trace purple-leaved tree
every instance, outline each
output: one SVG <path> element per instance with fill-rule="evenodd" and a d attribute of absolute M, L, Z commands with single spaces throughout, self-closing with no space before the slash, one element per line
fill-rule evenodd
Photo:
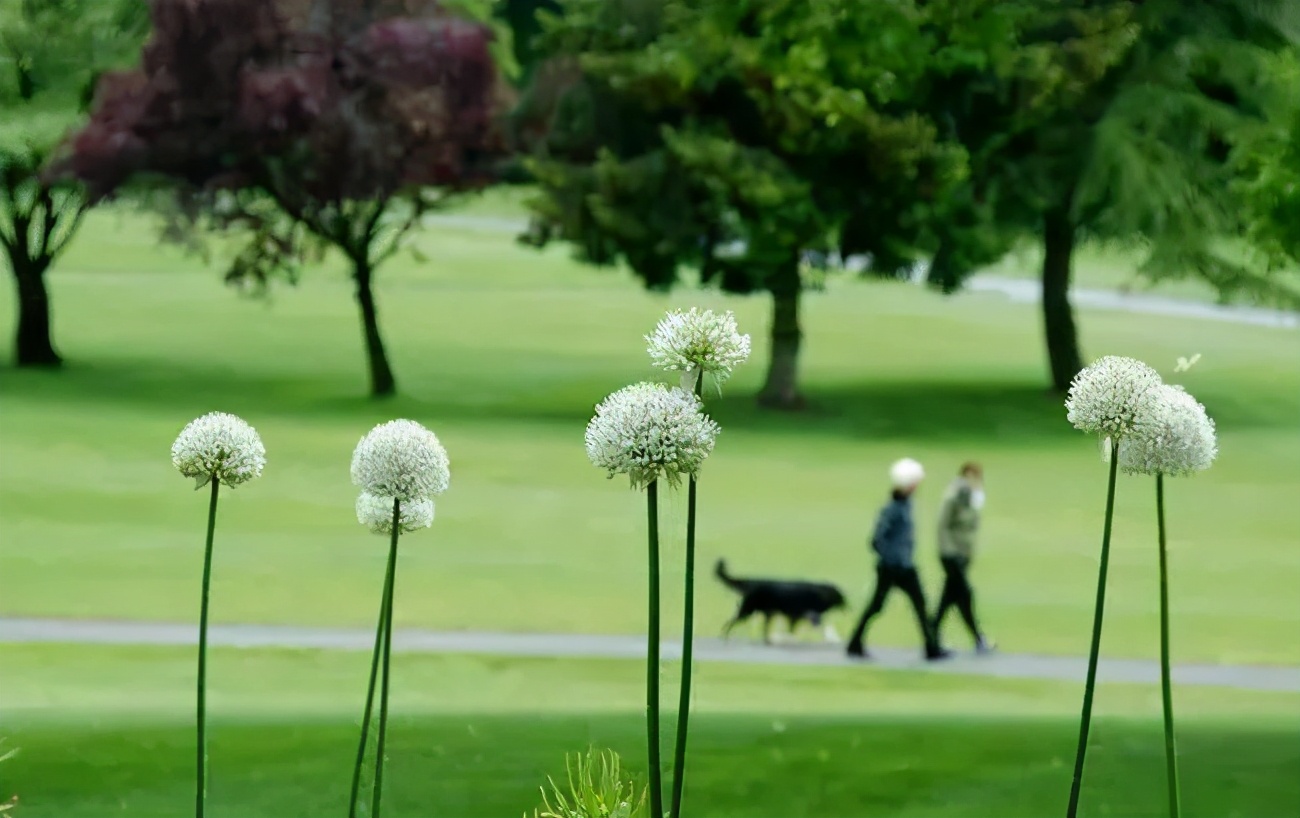
<path fill-rule="evenodd" d="M 153 32 L 137 69 L 102 77 L 89 123 L 71 141 L 58 169 L 83 181 L 93 199 L 109 196 L 130 179 L 158 179 L 180 191 L 213 224 L 250 228 L 253 240 L 236 261 L 230 277 L 258 276 L 289 268 L 305 238 L 337 248 L 350 263 L 363 324 L 372 396 L 393 395 L 397 387 L 380 334 L 373 288 L 374 271 L 395 252 L 422 215 L 454 195 L 489 183 L 499 146 L 495 121 L 500 88 L 490 50 L 491 31 L 428 0 L 151 0 Z"/>

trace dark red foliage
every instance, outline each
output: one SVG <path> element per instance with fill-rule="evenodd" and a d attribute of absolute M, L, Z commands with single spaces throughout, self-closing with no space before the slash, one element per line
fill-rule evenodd
<path fill-rule="evenodd" d="M 152 0 L 153 33 L 137 71 L 103 77 L 89 123 L 74 137 L 61 167 L 86 182 L 95 197 L 105 196 L 136 174 L 157 174 L 200 186 L 227 184 L 236 179 L 267 189 L 296 217 L 299 210 L 357 199 L 381 199 L 414 185 L 469 187 L 482 182 L 495 146 L 496 74 L 489 49 L 492 34 L 485 27 L 451 17 L 431 2 L 377 2 L 372 5 L 355 0 Z"/>

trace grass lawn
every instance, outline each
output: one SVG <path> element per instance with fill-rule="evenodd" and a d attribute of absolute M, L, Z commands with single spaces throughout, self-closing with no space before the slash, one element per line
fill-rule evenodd
<path fill-rule="evenodd" d="M 640 340 L 666 307 L 700 304 L 733 308 L 756 340 L 756 358 L 710 406 L 725 430 L 701 484 L 701 564 L 725 555 L 737 572 L 834 578 L 861 604 L 871 566 L 864 537 L 883 495 L 886 465 L 905 453 L 923 460 L 933 475 L 918 499 L 924 579 L 936 589 L 931 521 L 948 474 L 969 457 L 985 461 L 991 495 L 976 578 L 985 622 L 1007 650 L 1077 654 L 1086 649 L 1105 478 L 1094 442 L 1068 428 L 1059 399 L 1044 394 L 1037 313 L 986 294 L 944 299 L 906 285 L 839 282 L 807 299 L 804 381 L 815 408 L 801 417 L 757 413 L 749 398 L 762 378 L 767 302 L 686 290 L 671 297 L 644 294 L 621 274 L 576 267 L 559 248 L 540 255 L 486 231 L 432 228 L 420 237 L 429 264 L 400 259 L 378 277 L 381 317 L 403 396 L 380 404 L 365 399 L 359 324 L 344 271 L 332 262 L 264 303 L 238 298 L 192 260 L 158 246 L 140 218 L 98 212 L 52 278 L 58 343 L 71 364 L 58 374 L 0 369 L 0 615 L 195 620 L 205 503 L 170 466 L 167 449 L 184 422 L 213 408 L 240 413 L 257 426 L 269 450 L 266 476 L 223 497 L 215 563 L 213 621 L 373 625 L 383 567 L 384 543 L 355 524 L 348 463 L 354 442 L 375 422 L 406 415 L 435 428 L 453 456 L 453 480 L 432 529 L 404 539 L 396 615 L 399 627 L 640 633 L 644 587 L 642 499 L 588 464 L 580 440 L 593 403 L 630 380 L 652 376 Z M 688 807 L 695 816 L 1039 816 L 1059 813 L 1068 794 L 1080 685 L 841 669 L 717 665 L 698 667 Z M 1177 356 L 1201 351 L 1203 362 L 1182 378 L 1219 420 L 1222 456 L 1210 473 L 1170 484 L 1175 660 L 1300 664 L 1296 490 L 1300 485 L 1300 339 L 1292 331 L 1116 314 L 1083 314 L 1087 351 L 1141 356 L 1170 376 Z M 643 772 L 643 666 L 634 662 L 397 655 L 387 816 L 513 816 L 537 803 L 537 786 L 587 744 L 617 748 L 632 771 Z M 19 792 L 22 818 L 179 816 L 191 806 L 192 650 L 7 644 L 0 659 L 0 735 L 21 753 L 0 766 L 0 798 Z M 362 653 L 217 650 L 211 662 L 211 816 L 242 818 L 342 815 L 368 661 Z M 1300 695 L 1176 688 L 1186 816 L 1291 816 L 1300 811 Z M 1163 815 L 1159 691 L 1146 685 L 1101 687 L 1083 806 L 1087 815 Z M 1107 654 L 1153 657 L 1157 641 L 1151 481 L 1127 478 L 1120 489 L 1105 644 Z M 730 613 L 735 599 L 706 577 L 700 590 L 699 630 L 712 633 Z M 875 644 L 914 644 L 908 612 L 896 601 L 871 634 Z M 680 539 L 685 501 L 669 499 L 664 529 Z M 675 666 L 665 667 L 664 702 L 675 702 Z M 668 541 L 670 572 L 679 570 L 681 541 Z"/>
<path fill-rule="evenodd" d="M 756 357 L 710 407 L 725 429 L 701 482 L 700 552 L 704 568 L 723 555 L 737 572 L 825 577 L 843 584 L 860 606 L 870 571 L 865 534 L 884 495 L 887 463 L 904 453 L 922 459 L 933 476 L 918 498 L 924 580 L 936 590 L 931 521 L 948 474 L 969 457 L 987 464 L 990 498 L 976 581 L 987 626 L 1009 650 L 1081 654 L 1086 648 L 1105 478 L 1095 442 L 1069 429 L 1059 400 L 1045 395 L 1036 312 L 981 294 L 945 299 L 902 284 L 839 283 L 806 301 L 805 383 L 816 408 L 801 417 L 758 413 L 749 399 L 762 377 L 767 303 L 687 290 L 668 298 L 643 293 L 617 272 L 597 273 L 574 265 L 560 249 L 540 255 L 483 232 L 431 229 L 422 236 L 429 264 L 401 260 L 379 275 L 380 313 L 403 396 L 380 404 L 365 399 L 359 324 L 344 274 L 331 264 L 264 303 L 239 298 L 192 261 L 159 246 L 138 218 L 94 215 L 52 279 L 58 343 L 71 364 L 58 374 L 0 369 L 0 614 L 193 620 L 206 504 L 169 464 L 168 447 L 185 421 L 214 408 L 240 413 L 258 427 L 269 449 L 266 476 L 223 499 L 214 570 L 214 621 L 363 625 L 372 622 L 382 574 L 383 544 L 355 524 L 348 464 L 354 442 L 374 423 L 396 416 L 415 417 L 440 433 L 452 456 L 453 482 L 432 529 L 406 538 L 396 615 L 400 627 L 633 633 L 643 628 L 643 500 L 590 467 L 582 449 L 582 430 L 596 400 L 632 379 L 651 377 L 640 339 L 666 307 L 693 304 L 733 307 L 756 341 Z M 1222 455 L 1213 470 L 1169 487 L 1176 660 L 1300 663 L 1300 555 L 1294 501 L 1300 482 L 1300 340 L 1294 331 L 1093 312 L 1082 317 L 1087 351 L 1142 356 L 1171 377 L 1175 357 L 1201 351 L 1205 359 L 1182 379 L 1219 421 Z M 1153 656 L 1157 637 L 1152 482 L 1130 477 L 1120 487 L 1105 649 L 1108 654 Z M 700 630 L 719 628 L 735 603 L 730 594 L 706 578 L 700 591 Z M 872 634 L 876 644 L 913 644 L 913 623 L 896 602 Z M 669 500 L 665 530 L 680 538 L 685 500 Z M 680 560 L 680 542 L 671 541 L 666 557 Z M 0 316 L 13 310 L 4 289 Z"/>
<path fill-rule="evenodd" d="M 865 668 L 761 668 L 706 664 L 699 669 L 687 801 L 691 814 L 709 816 L 1039 816 L 1059 813 L 1068 790 L 1078 685 L 875 672 Z M 394 667 L 394 713 L 385 815 L 400 816 L 509 816 L 537 803 L 537 785 L 563 770 L 563 754 L 591 745 L 615 747 L 635 774 L 644 772 L 640 663 L 397 655 Z M 10 645 L 0 670 L 0 719 L 18 755 L 0 767 L 0 793 L 18 792 L 25 818 L 88 818 L 109 815 L 149 818 L 184 814 L 192 799 L 191 651 Z M 343 814 L 368 657 L 361 653 L 217 650 L 211 663 L 211 816 L 280 818 Z M 1188 817 L 1293 815 L 1300 804 L 1300 785 L 1291 773 L 1300 763 L 1300 695 L 1177 688 L 1185 812 Z M 1161 816 L 1163 763 L 1157 692 L 1150 687 L 1115 685 L 1101 688 L 1083 803 L 1086 815 Z"/>

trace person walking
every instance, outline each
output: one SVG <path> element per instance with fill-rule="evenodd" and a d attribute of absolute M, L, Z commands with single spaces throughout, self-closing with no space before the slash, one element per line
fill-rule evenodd
<path fill-rule="evenodd" d="M 982 468 L 977 462 L 967 462 L 961 468 L 957 477 L 949 486 L 940 510 L 938 532 L 939 554 L 945 580 L 939 604 L 931 624 L 934 635 L 938 640 L 944 618 L 950 609 L 955 606 L 974 640 L 977 652 L 988 652 L 994 645 L 979 628 L 973 608 L 974 593 L 968 578 L 968 572 L 972 559 L 984 501 L 983 476 Z"/>
<path fill-rule="evenodd" d="M 929 660 L 944 659 L 951 654 L 941 648 L 930 626 L 923 590 L 914 563 L 914 528 L 911 505 L 911 497 L 925 476 L 921 463 L 909 458 L 905 458 L 894 463 L 889 471 L 893 489 L 890 500 L 879 513 L 870 544 L 877 556 L 875 589 L 848 642 L 846 652 L 851 658 L 868 658 L 864 640 L 868 624 L 883 608 L 889 592 L 896 587 L 903 591 L 911 603 L 922 634 L 925 658 Z"/>

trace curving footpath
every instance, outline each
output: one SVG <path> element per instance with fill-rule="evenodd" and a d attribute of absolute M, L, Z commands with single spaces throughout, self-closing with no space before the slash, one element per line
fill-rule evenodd
<path fill-rule="evenodd" d="M 1235 305 L 1212 304 L 1140 293 L 1127 293 L 1111 290 L 1071 287 L 1070 300 L 1076 307 L 1109 311 L 1117 311 L 1218 321 L 1284 329 L 1300 329 L 1300 313 L 1291 310 Z M 963 289 L 972 292 L 990 292 L 1002 295 L 1014 303 L 1037 303 L 1041 301 L 1041 283 L 1035 279 L 1010 278 L 987 274 L 977 274 L 964 284 Z M 436 214 L 426 217 L 426 224 L 456 229 L 517 235 L 523 234 L 529 228 L 527 219 L 493 216 L 452 214 Z"/>
<path fill-rule="evenodd" d="M 873 648 L 870 662 L 850 662 L 837 644 L 798 642 L 766 646 L 738 638 L 730 641 L 709 638 L 696 641 L 696 661 L 803 666 L 859 666 L 865 671 L 919 671 L 956 675 L 1082 682 L 1086 669 L 1086 658 L 1006 653 L 980 655 L 961 653 L 942 663 L 926 663 L 916 650 Z M 393 649 L 400 652 L 486 655 L 539 658 L 642 659 L 645 654 L 644 638 L 636 635 L 541 634 L 400 630 L 394 632 Z M 149 646 L 189 646 L 197 643 L 196 625 L 143 622 L 0 618 L 0 644 L 43 643 Z M 235 648 L 311 649 L 368 651 L 373 645 L 373 632 L 367 629 L 323 628 L 271 625 L 213 625 L 209 633 L 210 645 Z M 1300 667 L 1184 664 L 1173 668 L 1174 681 L 1181 685 L 1222 687 L 1258 691 L 1300 693 Z M 1156 661 L 1129 659 L 1101 659 L 1098 680 L 1111 683 L 1157 684 L 1159 671 Z M 662 655 L 668 661 L 680 657 L 679 642 L 663 642 Z"/>

